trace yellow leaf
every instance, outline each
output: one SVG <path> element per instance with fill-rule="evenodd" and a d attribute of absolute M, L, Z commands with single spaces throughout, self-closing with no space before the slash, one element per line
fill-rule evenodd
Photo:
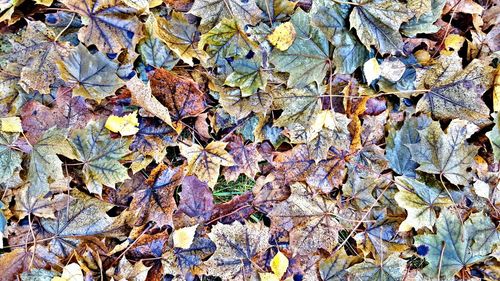
<path fill-rule="evenodd" d="M 123 136 L 128 136 L 135 135 L 139 130 L 137 126 L 139 125 L 137 115 L 137 111 L 133 111 L 135 112 L 129 114 L 122 117 L 114 115 L 109 116 L 105 124 L 105 127 L 112 132 L 119 133 Z"/>
<path fill-rule="evenodd" d="M 279 50 L 281 51 L 285 51 L 286 50 L 292 45 L 294 41 L 296 36 L 296 32 L 294 27 L 292 23 L 290 22 L 285 22 L 287 23 L 280 24 L 271 34 L 267 36 L 268 41 Z"/>
<path fill-rule="evenodd" d="M 259 273 L 260 279 L 260 281 L 280 281 L 280 278 L 274 274 L 272 273 Z"/>
<path fill-rule="evenodd" d="M 52 281 L 83 281 L 84 279 L 82 271 L 80 267 L 77 263 L 72 263 L 67 265 L 63 268 L 63 272 L 61 276 L 62 277 L 56 277 L 52 278 Z"/>
<path fill-rule="evenodd" d="M 462 36 L 455 34 L 451 34 L 447 36 L 444 43 L 445 45 L 446 50 L 451 51 L 458 51 L 462 46 L 465 41 L 465 38 Z"/>
<path fill-rule="evenodd" d="M 381 69 L 379 64 L 378 63 L 376 58 L 372 58 L 370 59 L 364 63 L 363 67 L 363 71 L 368 84 L 371 84 L 371 82 L 379 77 L 381 73 Z"/>
<path fill-rule="evenodd" d="M 0 130 L 4 132 L 23 132 L 21 121 L 22 120 L 18 117 L 3 117 L 5 118 L 0 118 L 1 128 Z"/>
<path fill-rule="evenodd" d="M 287 269 L 289 264 L 289 260 L 288 259 L 283 253 L 279 252 L 272 259 L 270 264 L 271 268 L 274 273 L 278 278 L 278 281 L 283 276 Z"/>
<path fill-rule="evenodd" d="M 35 0 L 35 2 L 36 4 L 43 5 L 47 7 L 51 6 L 53 2 L 53 0 Z"/>
<path fill-rule="evenodd" d="M 430 53 L 428 51 L 424 50 L 418 50 L 414 55 L 417 60 L 420 64 L 425 65 L 429 63 L 430 63 L 431 59 Z"/>
<path fill-rule="evenodd" d="M 174 247 L 185 249 L 189 249 L 194 239 L 194 238 L 198 224 L 189 227 L 185 227 L 174 231 L 173 235 L 173 239 Z"/>
<path fill-rule="evenodd" d="M 497 66 L 494 82 L 493 97 L 493 108 L 495 112 L 496 112 L 500 111 L 500 66 Z"/>

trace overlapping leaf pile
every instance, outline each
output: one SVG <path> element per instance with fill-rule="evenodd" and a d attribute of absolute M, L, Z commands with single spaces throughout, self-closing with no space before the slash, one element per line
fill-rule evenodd
<path fill-rule="evenodd" d="M 0 175 L 0 271 L 2 280 L 215 280 L 499 280 L 500 111 L 500 6 L 492 0 L 354 0 L 350 1 L 324 0 L 0 0 Z"/>

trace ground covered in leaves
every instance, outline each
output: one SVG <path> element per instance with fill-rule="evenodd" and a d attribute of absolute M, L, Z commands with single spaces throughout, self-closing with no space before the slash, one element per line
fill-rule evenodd
<path fill-rule="evenodd" d="M 296 280 L 500 280 L 500 242 L 498 229 L 500 166 L 500 6 L 493 0 L 79 0 L 0 0 L 0 280 L 82 281 L 87 280 Z"/>

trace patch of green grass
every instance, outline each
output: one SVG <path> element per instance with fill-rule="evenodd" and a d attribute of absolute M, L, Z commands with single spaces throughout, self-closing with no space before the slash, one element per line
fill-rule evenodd
<path fill-rule="evenodd" d="M 239 195 L 251 190 L 255 186 L 255 181 L 241 174 L 236 181 L 227 182 L 222 176 L 217 183 L 214 188 L 213 195 L 216 203 L 222 203 L 230 201 L 234 196 Z"/>

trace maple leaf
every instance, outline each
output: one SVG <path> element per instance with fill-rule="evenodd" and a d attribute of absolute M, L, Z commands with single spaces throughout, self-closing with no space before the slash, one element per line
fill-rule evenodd
<path fill-rule="evenodd" d="M 62 167 L 62 161 L 58 158 L 57 154 L 63 155 L 69 157 L 73 157 L 73 151 L 66 137 L 66 132 L 55 128 L 53 128 L 48 130 L 39 138 L 37 142 L 32 145 L 30 153 L 30 159 L 27 178 L 29 182 L 36 190 L 32 194 L 43 195 L 49 191 L 49 182 L 58 180 L 64 178 Z"/>
<path fill-rule="evenodd" d="M 424 274 L 432 278 L 438 277 L 444 279 L 451 278 L 462 269 L 486 259 L 491 250 L 494 245 L 499 243 L 499 233 L 489 218 L 483 214 L 479 213 L 474 214 L 462 225 L 457 215 L 447 209 L 444 208 L 436 222 L 437 234 L 424 234 L 415 236 L 415 245 L 419 248 L 425 249 L 425 259 L 429 263 L 423 270 Z"/>
<path fill-rule="evenodd" d="M 284 127 L 296 123 L 301 125 L 305 128 L 310 127 L 315 120 L 322 108 L 321 102 L 319 97 L 324 91 L 324 87 L 312 84 L 302 89 L 291 89 L 283 91 L 276 91 L 272 93 L 273 97 L 273 103 L 276 108 L 283 109 L 283 111 L 280 117 L 274 121 L 274 126 Z"/>
<path fill-rule="evenodd" d="M 466 139 L 479 129 L 478 127 L 464 120 L 455 119 L 449 125 L 445 134 L 441 129 L 439 122 L 433 121 L 428 127 L 418 132 L 421 139 L 420 143 L 407 145 L 411 151 L 412 159 L 420 165 L 417 170 L 429 173 L 442 175 L 452 183 L 458 185 L 465 185 L 468 180 L 466 169 L 469 167 L 477 152 L 478 148 L 472 145 L 466 144 Z"/>
<path fill-rule="evenodd" d="M 386 140 L 387 144 L 386 149 L 386 156 L 389 161 L 389 164 L 392 169 L 399 174 L 410 177 L 415 177 L 415 170 L 419 165 L 411 159 L 411 154 L 407 145 L 412 144 L 420 143 L 420 136 L 417 130 L 422 130 L 429 125 L 432 120 L 424 115 L 416 118 L 412 117 L 406 120 L 401 128 L 397 131 L 393 128 L 389 129 L 389 134 Z"/>
<path fill-rule="evenodd" d="M 233 71 L 227 77 L 224 83 L 229 86 L 234 87 L 238 87 L 241 91 L 242 97 L 250 96 L 260 89 L 264 89 L 267 83 L 267 75 L 265 71 L 261 70 L 261 60 L 258 55 L 254 55 L 252 59 L 237 59 L 233 61 L 230 65 Z"/>
<path fill-rule="evenodd" d="M 44 23 L 37 21 L 28 21 L 28 24 L 21 37 L 12 42 L 13 47 L 12 54 L 13 60 L 23 66 L 20 75 L 20 84 L 25 91 L 36 90 L 43 94 L 49 94 L 51 85 L 55 83 L 59 75 L 57 68 L 54 62 L 65 58 L 69 52 L 69 44 L 65 43 L 60 43 L 56 41 L 56 36 L 52 30 L 48 28 Z"/>
<path fill-rule="evenodd" d="M 144 64 L 153 66 L 157 68 L 162 67 L 170 70 L 176 65 L 179 60 L 166 45 L 157 37 L 152 34 L 148 34 L 138 45 L 138 51 Z"/>
<path fill-rule="evenodd" d="M 82 18 L 82 22 L 85 26 L 81 28 L 78 34 L 78 39 L 82 42 L 88 45 L 95 44 L 101 52 L 110 53 L 119 53 L 123 48 L 133 50 L 138 41 L 142 38 L 142 24 L 137 17 L 138 13 L 136 9 L 126 5 L 120 0 L 106 0 L 102 1 L 88 0 L 62 0 L 61 2 L 70 9 L 79 14 Z"/>
<path fill-rule="evenodd" d="M 327 71 L 329 62 L 329 48 L 328 41 L 321 31 L 310 24 L 310 15 L 300 10 L 291 17 L 291 21 L 297 34 L 293 44 L 285 51 L 273 50 L 270 57 L 270 62 L 275 65 L 277 71 L 288 72 L 290 75 L 287 81 L 287 88 L 302 88 L 313 82 L 321 85 Z"/>
<path fill-rule="evenodd" d="M 256 0 L 241 1 L 239 0 L 195 0 L 193 5 L 189 11 L 189 13 L 199 17 L 202 19 L 200 25 L 200 31 L 205 32 L 207 31 L 218 23 L 219 19 L 226 18 L 232 18 L 237 19 L 239 25 L 244 26 L 247 24 L 256 25 L 260 19 L 261 11 L 256 4 Z"/>
<path fill-rule="evenodd" d="M 225 225 L 220 223 L 215 225 L 209 234 L 209 238 L 215 243 L 216 247 L 215 252 L 206 263 L 208 267 L 208 273 L 218 275 L 224 280 L 231 280 L 235 279 L 250 280 L 251 276 L 255 273 L 254 257 L 267 249 L 270 236 L 266 227 L 261 223 L 256 224 L 250 223 L 243 224 L 239 222 L 234 222 L 231 224 Z"/>
<path fill-rule="evenodd" d="M 348 270 L 354 263 L 356 261 L 356 257 L 348 256 L 343 247 L 337 251 L 330 257 L 326 259 L 322 259 L 319 263 L 319 273 L 321 277 L 321 280 L 326 281 L 344 280 L 347 278 Z"/>
<path fill-rule="evenodd" d="M 152 93 L 161 103 L 167 107 L 174 120 L 180 120 L 187 117 L 196 116 L 203 112 L 206 107 L 205 94 L 201 91 L 193 80 L 176 75 L 175 74 L 164 69 L 157 69 L 154 74 L 150 79 Z"/>
<path fill-rule="evenodd" d="M 219 73 L 229 75 L 231 68 L 226 58 L 241 59 L 245 58 L 249 51 L 257 49 L 256 44 L 250 40 L 250 39 L 243 30 L 241 30 L 236 18 L 223 18 L 220 22 L 209 31 L 201 35 L 200 41 L 198 45 L 199 48 L 206 51 L 209 56 L 208 63 L 215 65 L 217 68 Z"/>
<path fill-rule="evenodd" d="M 490 141 L 493 150 L 494 158 L 496 162 L 500 162 L 500 114 L 496 112 L 495 121 L 495 125 L 490 132 L 486 133 Z"/>
<path fill-rule="evenodd" d="M 338 231 L 342 228 L 334 216 L 337 212 L 335 201 L 321 196 L 313 194 L 307 190 L 305 185 L 297 183 L 291 186 L 292 193 L 288 199 L 278 204 L 270 211 L 268 215 L 271 219 L 273 228 L 278 227 L 287 230 L 290 236 L 290 246 L 295 253 L 307 255 L 312 253 L 321 248 L 331 252 L 337 243 Z"/>
<path fill-rule="evenodd" d="M 396 180 L 397 185 L 400 190 L 395 194 L 394 198 L 400 207 L 404 208 L 407 212 L 407 218 L 401 224 L 399 228 L 400 231 L 409 231 L 412 227 L 416 230 L 426 227 L 431 230 L 436 220 L 435 207 L 443 208 L 452 205 L 453 201 L 445 195 L 444 190 L 427 185 L 414 179 L 403 177 L 397 177 Z"/>
<path fill-rule="evenodd" d="M 348 18 L 350 10 L 350 6 L 345 4 L 339 4 L 333 1 L 325 0 L 319 0 L 313 7 L 311 23 L 322 31 L 335 48 L 332 57 L 332 61 L 336 67 L 336 72 L 341 73 L 352 73 L 367 59 L 368 51 L 349 30 Z"/>
<path fill-rule="evenodd" d="M 142 225 L 150 221 L 154 221 L 158 226 L 173 225 L 172 219 L 172 215 L 176 208 L 176 203 L 174 197 L 173 197 L 176 187 L 180 185 L 183 179 L 184 175 L 182 166 L 174 168 L 169 168 L 159 165 L 152 173 L 148 180 L 153 182 L 149 183 L 145 189 L 138 190 L 134 192 L 132 201 L 129 208 L 138 214 L 136 225 Z"/>
<path fill-rule="evenodd" d="M 382 281 L 389 281 L 402 280 L 406 266 L 406 260 L 399 258 L 397 254 L 393 254 L 388 257 L 382 262 L 378 262 L 374 260 L 370 259 L 366 259 L 363 263 L 353 265 L 353 266 L 347 269 L 350 274 L 362 280 L 372 280 L 374 279 Z"/>
<path fill-rule="evenodd" d="M 433 24 L 441 17 L 441 15 L 444 7 L 447 1 L 445 0 L 413 0 L 410 2 L 408 2 L 408 8 L 416 13 L 415 17 L 409 21 L 402 24 L 401 28 L 401 32 L 405 35 L 409 37 L 414 37 L 420 33 L 434 33 L 438 31 L 439 27 Z M 430 1 L 430 8 L 428 7 Z M 418 5 L 419 7 L 413 8 Z"/>
<path fill-rule="evenodd" d="M 77 47 L 65 60 L 56 62 L 61 73 L 62 79 L 74 85 L 73 94 L 87 98 L 95 99 L 97 102 L 108 96 L 113 95 L 116 90 L 125 84 L 117 75 L 118 65 L 106 58 L 106 56 L 99 52 L 92 54 L 88 51 L 86 47 L 80 44 Z"/>
<path fill-rule="evenodd" d="M 398 31 L 402 23 L 408 21 L 412 16 L 412 12 L 403 4 L 397 1 L 381 0 L 370 1 L 364 0 L 355 0 L 360 5 L 355 5 L 350 15 L 349 19 L 351 26 L 355 28 L 358 37 L 368 50 L 373 44 L 377 49 L 381 54 L 394 53 L 401 49 L 403 42 L 401 34 Z"/>
<path fill-rule="evenodd" d="M 275 167 L 274 176 L 275 174 L 276 179 L 280 184 L 285 185 L 291 184 L 291 183 L 305 180 L 313 167 L 315 161 L 311 159 L 307 146 L 308 145 L 298 145 L 288 151 L 280 153 L 276 153 L 276 155 L 273 159 L 272 163 Z"/>
<path fill-rule="evenodd" d="M 330 192 L 335 188 L 339 188 L 342 184 L 347 171 L 345 159 L 341 157 L 335 156 L 321 161 L 314 166 L 313 170 L 306 180 L 307 184 L 314 188 L 315 188 L 326 194 Z"/>
<path fill-rule="evenodd" d="M 243 173 L 250 178 L 254 178 L 256 174 L 260 172 L 259 162 L 264 160 L 257 150 L 256 145 L 252 144 L 245 145 L 242 138 L 237 136 L 233 136 L 227 139 L 228 143 L 227 147 L 229 152 L 233 158 L 236 165 L 225 168 L 223 173 L 227 181 L 234 181 Z"/>
<path fill-rule="evenodd" d="M 18 139 L 19 135 L 18 133 L 8 133 L 0 132 L 0 183 L 4 183 L 6 181 L 12 176 L 16 169 L 21 167 L 22 158 L 22 153 L 14 148 L 14 142 Z"/>
<path fill-rule="evenodd" d="M 101 201 L 84 194 L 76 191 L 71 194 L 74 200 L 64 209 L 58 212 L 55 219 L 47 218 L 41 219 L 40 223 L 44 230 L 53 235 L 53 237 L 50 241 L 49 246 L 51 252 L 61 257 L 66 257 L 79 243 L 78 237 L 82 237 L 92 235 L 104 235 L 108 232 L 112 232 L 111 227 L 114 220 L 105 213 L 114 206 Z"/>
<path fill-rule="evenodd" d="M 213 197 L 210 189 L 206 183 L 199 180 L 194 176 L 186 176 L 182 183 L 182 190 L 180 194 L 180 198 L 179 203 L 178 210 L 182 212 L 191 217 L 197 218 L 201 220 L 206 221 L 210 218 L 214 207 Z"/>
<path fill-rule="evenodd" d="M 204 148 L 199 145 L 195 144 L 188 146 L 182 143 L 178 144 L 182 155 L 187 158 L 188 162 L 187 167 L 187 175 L 196 175 L 200 180 L 205 181 L 212 189 L 215 185 L 219 175 L 220 166 L 233 166 L 236 164 L 233 158 L 225 149 L 227 143 L 219 141 L 215 141 L 210 143 Z"/>
<path fill-rule="evenodd" d="M 272 97 L 269 93 L 261 92 L 260 91 L 250 96 L 246 97 L 243 96 L 241 90 L 225 90 L 220 93 L 220 97 L 219 101 L 222 106 L 227 113 L 239 120 L 248 116 L 251 112 L 258 113 L 266 113 L 270 109 L 272 101 Z"/>
<path fill-rule="evenodd" d="M 433 66 L 416 80 L 417 88 L 430 90 L 417 103 L 416 110 L 423 112 L 430 112 L 432 116 L 440 120 L 447 120 L 458 118 L 470 121 L 481 127 L 490 123 L 489 116 L 489 109 L 481 99 L 481 95 L 493 85 L 494 69 L 488 65 L 486 61 L 474 60 L 462 71 L 461 64 L 462 59 L 455 53 L 449 56 L 442 55 Z"/>
<path fill-rule="evenodd" d="M 16 195 L 17 200 L 13 211 L 16 216 L 20 219 L 22 219 L 29 214 L 34 215 L 38 217 L 51 218 L 55 218 L 54 213 L 64 208 L 70 203 L 71 199 L 70 195 L 64 194 L 57 194 L 53 196 L 43 197 L 38 194 L 36 187 L 34 188 L 28 185 L 26 185 L 17 190 Z"/>
<path fill-rule="evenodd" d="M 207 60 L 207 55 L 203 50 L 199 50 L 197 45 L 199 40 L 198 32 L 196 26 L 189 23 L 182 13 L 174 12 L 169 20 L 161 17 L 157 17 L 154 23 L 155 25 L 153 29 L 157 37 L 161 40 L 181 59 L 186 63 L 192 66 L 193 64 L 193 58 L 203 61 Z"/>
<path fill-rule="evenodd" d="M 71 140 L 75 153 L 74 159 L 82 163 L 82 171 L 87 189 L 91 192 L 101 195 L 102 191 L 103 185 L 114 188 L 115 184 L 123 181 L 128 178 L 127 169 L 119 162 L 128 152 L 128 140 L 112 139 L 104 126 L 104 122 L 96 122 L 92 121 L 87 125 L 85 129 L 79 130 L 75 132 Z"/>

